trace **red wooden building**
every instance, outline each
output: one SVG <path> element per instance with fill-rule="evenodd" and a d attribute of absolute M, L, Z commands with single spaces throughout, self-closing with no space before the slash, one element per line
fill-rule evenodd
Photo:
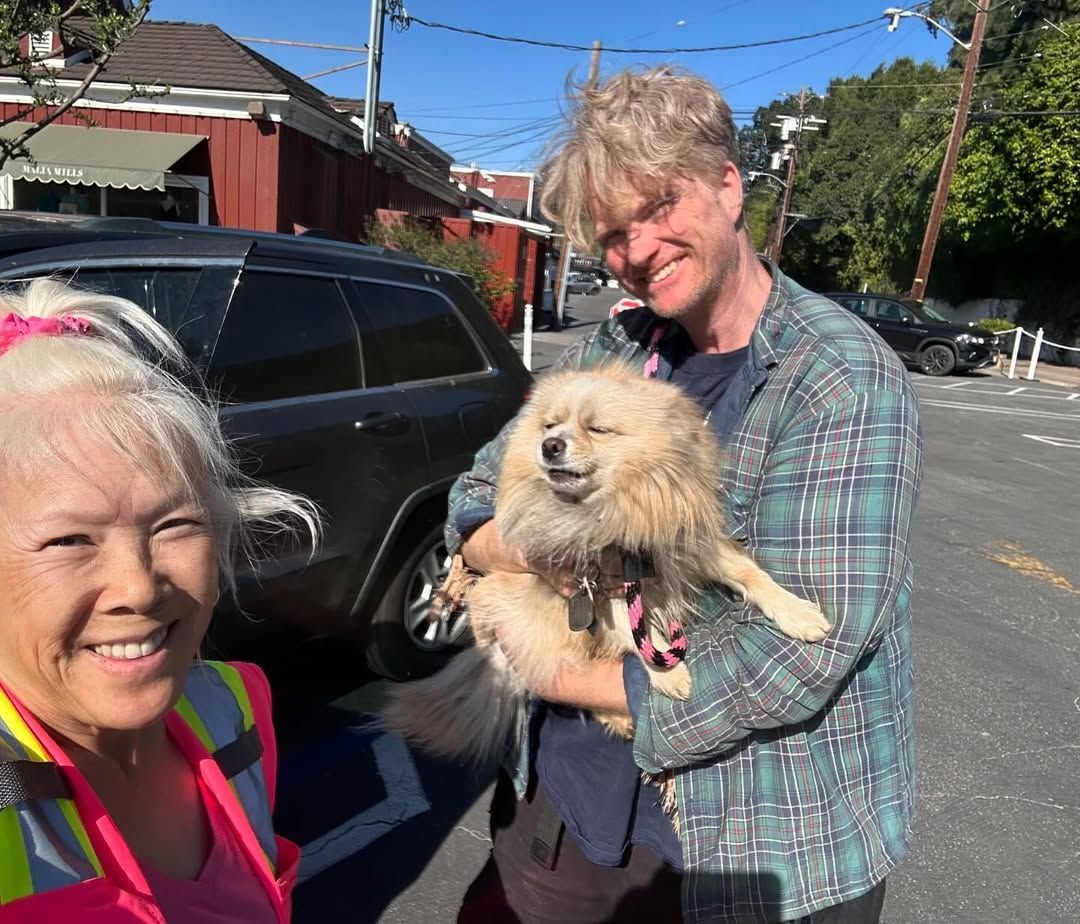
<path fill-rule="evenodd" d="M 98 213 L 156 216 L 165 204 L 170 218 L 291 233 L 295 226 L 318 227 L 337 237 L 357 240 L 374 208 L 396 208 L 421 216 L 457 215 L 468 199 L 448 178 L 393 141 L 396 117 L 390 103 L 380 107 L 376 157 L 363 155 L 362 120 L 355 111 L 339 111 L 321 91 L 210 24 L 145 22 L 108 63 L 91 96 L 31 141 L 30 152 L 39 164 L 65 149 L 69 163 L 54 163 L 52 173 L 35 172 L 26 161 L 9 161 L 0 180 L 0 206 L 42 208 L 66 198 L 65 209 Z M 48 64 L 61 67 L 60 89 L 74 88 L 91 67 L 83 55 L 55 39 L 57 54 Z M 12 118 L 32 103 L 27 88 L 13 76 L 0 76 L 0 118 Z M 143 133 L 182 135 L 190 142 L 176 161 L 164 164 L 160 158 L 179 149 Z M 100 128 L 141 134 L 115 135 L 85 128 L 86 115 Z M 151 95 L 132 99 L 129 78 Z M 95 163 L 80 163 L 80 154 L 94 154 Z M 134 173 L 149 168 L 149 178 Z"/>
<path fill-rule="evenodd" d="M 430 219 L 468 219 L 468 233 L 484 233 L 498 250 L 500 265 L 519 283 L 512 304 L 515 316 L 536 289 L 544 261 L 533 253 L 545 243 L 550 228 L 516 220 L 492 198 L 451 176 L 451 157 L 398 120 L 392 103 L 379 104 L 375 155 L 365 155 L 362 144 L 364 101 L 333 98 L 211 24 L 147 21 L 120 48 L 93 85 L 91 94 L 29 141 L 29 158 L 10 159 L 0 170 L 0 208 L 158 218 L 289 233 L 312 228 L 349 241 L 365 240 L 366 224 L 382 209 Z M 47 65 L 58 72 L 60 90 L 74 89 L 91 67 L 86 53 L 55 36 L 34 36 L 36 53 L 52 53 Z M 0 120 L 17 119 L 0 130 L 8 138 L 18 134 L 22 120 L 40 119 L 27 87 L 13 75 L 0 75 Z M 141 93 L 132 98 L 133 82 Z"/>

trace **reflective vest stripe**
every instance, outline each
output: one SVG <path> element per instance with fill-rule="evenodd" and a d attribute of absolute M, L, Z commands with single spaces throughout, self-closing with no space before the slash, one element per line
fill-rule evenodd
<path fill-rule="evenodd" d="M 44 747 L 31 731 L 11 701 L 4 693 L 0 690 L 0 723 L 6 727 L 11 735 L 25 753 L 27 759 L 39 761 L 46 761 L 50 759 Z"/>
<path fill-rule="evenodd" d="M 68 799 L 56 800 L 57 806 L 62 813 L 84 854 L 91 864 L 97 876 L 104 876 L 104 870 L 94 850 L 82 820 L 79 815 L 73 800 Z"/>
<path fill-rule="evenodd" d="M 250 699 L 245 685 L 238 671 L 233 667 L 222 662 L 208 661 L 207 665 L 215 669 L 231 690 L 242 712 L 244 729 L 250 729 L 255 724 Z"/>
<path fill-rule="evenodd" d="M 62 797 L 26 801 L 0 810 L 0 919 L 3 904 L 105 876 L 74 801 Z M 230 665 L 200 661 L 193 666 L 174 714 L 211 755 L 232 744 L 244 732 L 255 727 L 253 705 L 240 671 Z M 277 852 L 262 761 L 258 761 L 235 773 L 229 783 L 267 861 L 271 874 L 276 877 Z M 0 762 L 19 760 L 52 761 L 47 750 L 0 686 Z"/>
<path fill-rule="evenodd" d="M 103 869 L 72 799 L 55 799 L 39 805 L 36 814 L 22 812 L 17 804 L 0 811 L 0 845 L 3 849 L 3 860 L 0 864 L 0 905 L 46 889 L 102 876 Z M 45 762 L 51 761 L 47 752 L 4 691 L 0 688 L 0 726 L 5 731 L 0 741 L 19 758 Z M 30 843 L 51 861 L 37 866 L 38 872 L 34 873 L 27 850 Z M 57 813 L 63 817 L 64 825 L 58 827 Z"/>
<path fill-rule="evenodd" d="M 254 718 L 249 693 L 238 670 L 224 662 L 200 661 L 193 666 L 181 702 L 176 711 L 211 754 L 235 740 L 239 733 L 254 726 Z M 257 763 L 228 780 L 252 827 L 272 873 L 276 875 L 277 847 L 267 803 L 265 780 L 261 764 Z"/>
<path fill-rule="evenodd" d="M 29 863 L 16 805 L 0 810 L 0 844 L 4 845 L 3 860 L 0 864 L 0 906 L 33 893 L 33 887 Z"/>
<path fill-rule="evenodd" d="M 199 716 L 185 694 L 182 695 L 174 708 L 184 721 L 192 730 L 209 753 L 213 753 L 216 749 L 216 744 Z"/>

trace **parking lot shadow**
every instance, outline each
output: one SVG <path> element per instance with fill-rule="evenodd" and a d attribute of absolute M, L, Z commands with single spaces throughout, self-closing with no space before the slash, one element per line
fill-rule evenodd
<path fill-rule="evenodd" d="M 494 780 L 494 768 L 480 770 L 443 762 L 409 750 L 401 739 L 384 734 L 375 721 L 380 684 L 365 670 L 361 653 L 337 641 L 302 646 L 263 660 L 272 682 L 279 749 L 279 773 L 275 829 L 304 848 L 302 871 L 320 870 L 296 888 L 293 921 L 302 924 L 342 921 L 374 924 L 396 897 L 413 885 L 465 814 Z"/>

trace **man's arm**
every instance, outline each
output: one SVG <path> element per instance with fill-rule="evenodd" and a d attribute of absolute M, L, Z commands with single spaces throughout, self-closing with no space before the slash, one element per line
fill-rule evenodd
<path fill-rule="evenodd" d="M 811 645 L 783 637 L 756 608 L 714 595 L 704 620 L 688 631 L 687 665 L 693 677 L 690 700 L 680 703 L 650 691 L 636 715 L 635 757 L 641 768 L 654 772 L 718 758 L 755 730 L 802 723 L 821 711 L 862 655 L 877 645 L 893 614 L 909 562 L 908 541 L 921 469 L 921 440 L 916 399 L 910 392 L 875 391 L 852 395 L 795 421 L 772 450 L 748 523 L 748 549 L 779 583 L 798 595 L 817 602 L 834 626 L 823 642 Z"/>

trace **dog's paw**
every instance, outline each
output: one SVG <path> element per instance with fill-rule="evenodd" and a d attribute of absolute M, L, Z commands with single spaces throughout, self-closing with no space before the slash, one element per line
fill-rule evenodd
<path fill-rule="evenodd" d="M 770 612 L 766 613 L 784 634 L 799 641 L 812 642 L 823 640 L 832 627 L 820 609 L 814 604 L 784 591 L 785 599 Z"/>
<path fill-rule="evenodd" d="M 651 686 L 664 695 L 670 698 L 684 701 L 689 698 L 692 684 L 690 672 L 684 663 L 680 663 L 671 668 L 650 670 L 649 675 Z"/>

